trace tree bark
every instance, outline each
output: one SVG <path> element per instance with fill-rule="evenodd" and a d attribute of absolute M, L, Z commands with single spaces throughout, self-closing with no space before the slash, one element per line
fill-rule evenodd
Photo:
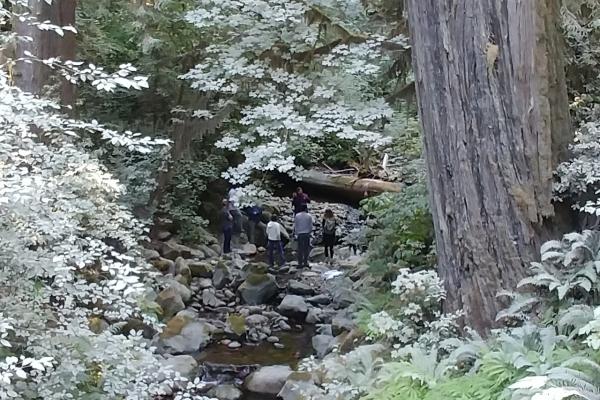
<path fill-rule="evenodd" d="M 15 30 L 19 38 L 17 42 L 16 51 L 17 58 L 28 58 L 23 54 L 28 51 L 40 59 L 47 59 L 51 57 L 59 57 L 63 60 L 74 60 L 76 55 L 76 40 L 74 32 L 66 31 L 62 37 L 52 31 L 42 31 L 28 22 L 15 21 Z M 75 20 L 76 0 L 67 0 L 53 1 L 51 5 L 42 0 L 29 0 L 29 10 L 22 10 L 27 12 L 39 22 L 48 21 L 57 26 L 75 26 Z M 46 66 L 36 62 L 31 63 L 19 62 L 15 69 L 14 80 L 16 85 L 27 92 L 40 95 L 48 82 L 53 71 Z M 66 105 L 73 105 L 75 98 L 74 86 L 60 77 L 60 94 L 61 102 Z M 23 37 L 31 37 L 32 41 L 23 40 Z"/>
<path fill-rule="evenodd" d="M 572 133 L 570 123 L 558 18 L 559 0 L 408 0 L 408 6 L 413 48 L 413 62 L 420 116 L 424 134 L 424 146 L 427 163 L 431 207 L 435 225 L 439 271 L 448 291 L 445 307 L 448 311 L 463 310 L 466 324 L 483 333 L 493 326 L 499 306 L 495 294 L 503 288 L 512 289 L 525 274 L 527 264 L 536 258 L 540 244 L 552 234 L 552 219 L 555 213 L 552 201 L 553 170 L 565 155 Z"/>
<path fill-rule="evenodd" d="M 402 188 L 402 184 L 394 182 L 390 182 L 376 179 L 358 178 L 353 176 L 337 174 L 328 174 L 314 170 L 306 170 L 301 177 L 301 181 L 307 184 L 337 190 L 355 192 L 358 194 L 362 194 L 366 192 L 374 193 L 393 192 L 400 192 Z"/>

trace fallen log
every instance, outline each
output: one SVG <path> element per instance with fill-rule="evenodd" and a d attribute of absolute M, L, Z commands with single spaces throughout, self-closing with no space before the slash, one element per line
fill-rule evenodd
<path fill-rule="evenodd" d="M 350 175 L 336 174 L 330 174 L 315 170 L 307 170 L 301 176 L 301 181 L 306 184 L 332 189 L 354 192 L 363 195 L 365 192 L 369 194 L 388 192 L 400 192 L 403 186 L 401 183 L 385 181 L 376 179 L 363 178 L 359 178 Z"/>

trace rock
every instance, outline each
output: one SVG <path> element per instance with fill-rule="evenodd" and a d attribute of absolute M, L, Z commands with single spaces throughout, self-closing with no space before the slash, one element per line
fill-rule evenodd
<path fill-rule="evenodd" d="M 242 346 L 239 342 L 235 341 L 231 341 L 227 346 L 228 348 L 233 349 L 237 349 L 241 347 Z"/>
<path fill-rule="evenodd" d="M 322 313 L 321 309 L 315 307 L 311 307 L 308 311 L 308 313 L 305 320 L 307 324 L 316 324 L 320 322 L 321 322 L 321 313 Z"/>
<path fill-rule="evenodd" d="M 159 252 L 162 253 L 163 257 L 173 260 L 177 259 L 178 257 L 189 258 L 204 258 L 204 254 L 203 251 L 195 249 L 179 244 L 173 239 L 169 239 L 168 241 L 161 243 Z"/>
<path fill-rule="evenodd" d="M 164 274 L 168 274 L 169 273 L 174 274 L 175 270 L 175 264 L 173 260 L 171 260 L 163 258 L 159 258 L 151 261 L 152 265 L 158 270 Z"/>
<path fill-rule="evenodd" d="M 315 292 L 314 288 L 308 285 L 296 280 L 290 280 L 288 283 L 288 291 L 293 294 L 300 295 L 311 295 L 315 294 Z"/>
<path fill-rule="evenodd" d="M 227 319 L 228 328 L 226 332 L 227 333 L 229 332 L 233 334 L 236 339 L 241 339 L 246 333 L 248 328 L 247 327 L 245 319 L 242 315 L 230 314 Z"/>
<path fill-rule="evenodd" d="M 188 263 L 184 258 L 178 257 L 175 261 L 175 273 L 180 275 L 184 277 L 187 282 L 188 286 L 191 282 L 192 277 L 191 270 Z"/>
<path fill-rule="evenodd" d="M 192 277 L 205 278 L 212 278 L 213 274 L 213 267 L 210 263 L 201 261 L 197 261 L 188 263 L 191 273 Z"/>
<path fill-rule="evenodd" d="M 261 246 L 257 248 L 257 251 L 261 253 L 264 253 L 266 250 L 266 248 Z"/>
<path fill-rule="evenodd" d="M 156 300 L 157 304 L 159 304 L 162 309 L 164 318 L 169 318 L 173 316 L 180 311 L 185 309 L 185 305 L 178 291 L 174 287 L 170 287 L 160 292 Z"/>
<path fill-rule="evenodd" d="M 239 254 L 243 256 L 252 256 L 256 255 L 258 251 L 256 246 L 254 244 L 248 243 L 243 245 L 241 249 L 239 250 Z"/>
<path fill-rule="evenodd" d="M 285 321 L 281 320 L 278 324 L 279 329 L 284 330 L 282 331 L 287 331 L 291 330 L 291 326 L 287 323 Z"/>
<path fill-rule="evenodd" d="M 281 340 L 277 337 L 275 336 L 269 336 L 266 340 L 268 341 L 266 342 L 273 343 L 277 343 Z"/>
<path fill-rule="evenodd" d="M 210 288 L 209 288 L 202 290 L 202 302 L 205 306 L 216 307 L 217 307 L 219 301 L 215 295 L 214 289 Z"/>
<path fill-rule="evenodd" d="M 222 400 L 239 400 L 244 395 L 238 388 L 233 385 L 229 384 L 221 384 L 207 392 L 208 396 Z"/>
<path fill-rule="evenodd" d="M 269 323 L 269 319 L 265 316 L 260 314 L 253 314 L 251 315 L 250 315 L 245 318 L 245 322 L 248 327 L 253 327 L 251 328 L 257 327 L 268 324 Z"/>
<path fill-rule="evenodd" d="M 199 289 L 213 288 L 212 282 L 212 279 L 208 278 L 200 278 L 198 282 Z"/>
<path fill-rule="evenodd" d="M 343 312 L 337 314 L 332 321 L 332 333 L 336 336 L 343 332 L 348 331 L 352 331 L 356 326 L 355 322 L 352 319 L 348 314 Z"/>
<path fill-rule="evenodd" d="M 219 263 L 215 268 L 213 273 L 212 282 L 214 287 L 219 290 L 224 288 L 231 280 L 231 272 L 227 266 L 223 263 Z"/>
<path fill-rule="evenodd" d="M 285 400 L 300 400 L 318 398 L 322 396 L 321 391 L 315 384 L 312 374 L 308 372 L 293 372 L 288 378 L 283 388 L 278 394 L 278 398 Z"/>
<path fill-rule="evenodd" d="M 144 258 L 145 259 L 149 261 L 152 260 L 159 259 L 160 257 L 160 255 L 158 251 L 151 249 L 142 249 L 141 254 Z"/>
<path fill-rule="evenodd" d="M 277 349 L 284 349 L 285 347 L 286 346 L 280 343 L 274 343 L 273 346 Z"/>
<path fill-rule="evenodd" d="M 334 337 L 327 335 L 317 335 L 312 338 L 312 344 L 313 348 L 316 352 L 317 358 L 322 358 L 329 353 L 332 349 L 332 345 L 334 341 Z"/>
<path fill-rule="evenodd" d="M 168 281 L 167 288 L 171 288 L 177 291 L 178 294 L 180 295 L 182 300 L 186 303 L 190 301 L 192 296 L 192 293 L 190 289 L 183 284 L 174 280 Z"/>
<path fill-rule="evenodd" d="M 193 378 L 195 369 L 198 367 L 198 363 L 196 361 L 192 356 L 188 355 L 177 355 L 175 356 L 171 356 L 167 358 L 163 361 L 161 363 L 164 368 L 169 370 L 175 373 L 179 373 L 182 377 L 189 378 Z"/>
<path fill-rule="evenodd" d="M 218 257 L 220 252 L 220 249 L 217 245 L 216 249 L 213 249 L 213 248 L 206 245 L 200 245 L 199 247 L 206 257 L 207 258 L 211 258 Z"/>
<path fill-rule="evenodd" d="M 162 241 L 165 241 L 172 237 L 172 233 L 168 231 L 158 231 L 156 234 L 156 238 Z"/>
<path fill-rule="evenodd" d="M 176 316 L 169 321 L 161 334 L 160 334 L 158 343 L 160 348 L 169 353 L 191 353 L 207 346 L 210 342 L 212 334 L 216 331 L 215 327 L 207 322 L 192 319 L 186 316 Z"/>
<path fill-rule="evenodd" d="M 263 367 L 249 375 L 245 382 L 245 388 L 251 392 L 261 394 L 269 394 L 276 395 L 281 391 L 288 377 L 292 372 L 291 368 L 286 365 L 275 365 L 273 366 L 269 366 Z"/>
<path fill-rule="evenodd" d="M 277 310 L 283 315 L 300 320 L 304 320 L 308 312 L 308 307 L 303 297 L 296 295 L 286 295 L 278 307 Z"/>
<path fill-rule="evenodd" d="M 309 255 L 309 259 L 313 260 L 321 258 L 324 258 L 324 248 L 319 246 L 312 249 Z"/>
<path fill-rule="evenodd" d="M 320 324 L 317 329 L 317 333 L 322 335 L 333 336 L 333 332 L 332 329 L 331 324 Z"/>
<path fill-rule="evenodd" d="M 331 299 L 328 295 L 324 294 L 319 294 L 314 296 L 313 296 L 306 299 L 309 303 L 314 304 L 323 305 L 327 305 L 331 303 Z"/>
<path fill-rule="evenodd" d="M 90 317 L 88 320 L 88 324 L 89 328 L 93 333 L 98 334 L 102 333 L 104 331 L 110 327 L 108 326 L 110 326 L 108 322 L 102 318 L 96 317 Z"/>
<path fill-rule="evenodd" d="M 274 276 L 270 274 L 260 274 L 250 273 L 242 284 L 238 287 L 238 292 L 244 302 L 249 305 L 255 305 L 264 304 L 274 297 L 278 292 L 279 289 Z"/>

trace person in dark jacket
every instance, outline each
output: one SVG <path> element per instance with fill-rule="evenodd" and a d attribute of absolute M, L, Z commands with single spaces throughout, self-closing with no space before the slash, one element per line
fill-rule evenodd
<path fill-rule="evenodd" d="M 261 207 L 257 205 L 253 205 L 255 206 L 247 207 L 244 211 L 248 218 L 248 236 L 249 242 L 256 245 L 256 232 L 258 225 L 261 221 L 261 217 L 263 211 Z"/>
<path fill-rule="evenodd" d="M 327 209 L 322 220 L 322 224 L 323 236 L 322 241 L 325 251 L 326 261 L 330 263 L 333 262 L 334 251 L 334 247 L 337 241 L 336 236 L 336 231 L 338 226 L 338 222 L 332 210 L 331 209 Z"/>
<path fill-rule="evenodd" d="M 297 214 L 301 212 L 303 207 L 308 207 L 306 206 L 310 203 L 310 199 L 309 196 L 305 193 L 304 193 L 302 188 L 298 187 L 292 196 L 292 204 L 294 215 Z"/>
<path fill-rule="evenodd" d="M 233 222 L 234 218 L 231 214 L 229 200 L 227 199 L 223 199 L 223 207 L 221 213 L 221 221 L 223 236 L 223 253 L 227 254 L 231 253 L 231 242 L 233 231 Z"/>

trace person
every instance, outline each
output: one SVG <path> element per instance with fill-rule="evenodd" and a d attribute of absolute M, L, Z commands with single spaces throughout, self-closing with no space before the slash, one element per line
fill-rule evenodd
<path fill-rule="evenodd" d="M 236 205 L 237 199 L 237 188 L 231 187 L 228 193 L 228 202 L 229 212 L 233 218 L 232 227 L 232 238 L 235 234 L 235 243 L 239 245 L 239 236 L 242 232 L 242 216 L 239 210 Z"/>
<path fill-rule="evenodd" d="M 263 211 L 261 207 L 257 205 L 253 205 L 253 206 L 246 208 L 245 212 L 248 218 L 248 236 L 249 242 L 256 245 L 256 232 L 258 225 L 261 221 L 262 211 Z"/>
<path fill-rule="evenodd" d="M 274 252 L 277 251 L 280 259 L 280 265 L 282 268 L 285 264 L 285 259 L 284 248 L 282 240 L 282 236 L 283 237 L 290 239 L 288 234 L 284 227 L 277 221 L 277 216 L 273 215 L 270 221 L 267 225 L 266 229 L 268 240 L 268 248 L 269 266 L 272 267 L 274 266 Z"/>
<path fill-rule="evenodd" d="M 230 203 L 228 199 L 222 199 L 223 207 L 221 213 L 221 220 L 223 235 L 223 254 L 227 254 L 231 253 L 231 242 L 233 230 L 233 217 L 230 212 Z"/>
<path fill-rule="evenodd" d="M 334 247 L 336 243 L 336 232 L 338 225 L 338 223 L 332 210 L 331 209 L 327 209 L 324 214 L 323 220 L 322 221 L 323 239 L 322 239 L 325 250 L 326 261 L 330 263 L 333 261 L 334 251 Z"/>
<path fill-rule="evenodd" d="M 304 204 L 294 218 L 294 234 L 297 239 L 298 248 L 297 250 L 298 266 L 301 268 L 308 267 L 308 262 L 310 251 L 310 240 L 313 227 L 313 217 L 308 212 L 307 204 Z"/>
<path fill-rule="evenodd" d="M 292 196 L 292 204 L 294 215 L 298 214 L 301 210 L 303 206 L 307 206 L 310 201 L 310 200 L 309 196 L 305 193 L 303 191 L 302 187 L 298 187 Z"/>

